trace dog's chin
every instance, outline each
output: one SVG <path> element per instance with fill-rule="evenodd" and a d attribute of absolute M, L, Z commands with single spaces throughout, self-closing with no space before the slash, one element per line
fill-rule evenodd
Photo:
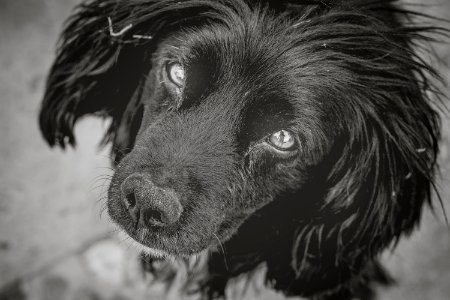
<path fill-rule="evenodd" d="M 119 226 L 118 234 L 121 239 L 139 252 L 147 256 L 157 259 L 161 259 L 174 261 L 179 258 L 190 258 L 209 251 L 223 251 L 223 243 L 229 239 L 227 238 L 233 234 L 231 232 L 227 232 L 226 237 L 219 238 L 219 236 L 213 232 L 211 238 L 206 242 L 201 244 L 197 244 L 186 249 L 176 246 L 176 241 L 171 239 L 170 246 L 161 241 L 168 238 L 162 236 L 159 238 L 151 237 L 148 229 L 139 229 L 136 233 L 130 232 Z"/>
<path fill-rule="evenodd" d="M 130 246 L 138 251 L 138 252 L 150 257 L 158 259 L 173 260 L 177 257 L 177 256 L 166 251 L 159 249 L 154 248 L 149 246 L 145 244 L 137 238 L 133 237 L 128 234 L 123 230 L 118 230 L 118 234 L 122 240 L 127 242 Z"/>
<path fill-rule="evenodd" d="M 178 258 L 188 258 L 197 255 L 202 252 L 207 251 L 212 248 L 216 248 L 216 244 L 219 245 L 219 240 L 216 234 L 212 233 L 210 238 L 205 238 L 200 241 L 197 236 L 188 236 L 182 232 L 177 232 L 176 234 L 172 234 L 165 232 L 155 232 L 147 228 L 132 229 L 118 222 L 113 220 L 117 224 L 119 235 L 123 241 L 145 255 L 153 258 L 174 260 Z M 184 244 L 179 240 L 182 235 L 183 236 Z"/>

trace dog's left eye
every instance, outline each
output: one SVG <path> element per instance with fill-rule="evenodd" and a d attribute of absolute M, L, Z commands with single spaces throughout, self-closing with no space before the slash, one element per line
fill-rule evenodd
<path fill-rule="evenodd" d="M 168 76 L 172 83 L 174 83 L 178 88 L 182 88 L 184 84 L 185 80 L 185 71 L 182 65 L 178 63 L 172 63 L 167 66 L 167 72 Z"/>
<path fill-rule="evenodd" d="M 286 130 L 281 130 L 279 131 L 274 133 L 268 137 L 268 142 L 277 149 L 280 150 L 285 151 L 292 150 L 292 149 L 295 145 L 295 141 L 294 137 L 292 133 Z"/>

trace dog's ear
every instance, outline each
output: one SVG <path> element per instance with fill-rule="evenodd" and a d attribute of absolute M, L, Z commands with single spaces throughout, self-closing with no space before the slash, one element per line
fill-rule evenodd
<path fill-rule="evenodd" d="M 428 99 L 418 87 L 411 73 L 410 82 L 404 82 L 409 88 L 400 93 L 393 93 L 389 95 L 390 100 L 379 107 L 354 107 L 358 113 L 354 118 L 345 116 L 349 131 L 336 138 L 336 142 L 324 164 L 318 167 L 330 173 L 321 175 L 323 185 L 314 187 L 326 189 L 324 200 L 316 215 L 311 216 L 312 221 L 298 229 L 293 242 L 291 266 L 297 278 L 313 269 L 322 274 L 323 281 L 349 278 L 349 274 L 363 273 L 362 269 L 366 263 L 373 260 L 387 247 L 395 247 L 401 236 L 409 233 L 419 224 L 424 204 L 432 205 L 431 201 L 432 191 L 435 190 L 434 176 L 438 151 L 439 127 L 439 119 L 437 114 L 427 103 Z M 333 161 L 331 170 L 325 164 Z M 381 284 L 389 282 L 380 280 Z M 407 102 L 415 104 L 410 106 Z"/>
<path fill-rule="evenodd" d="M 430 203 L 431 193 L 434 186 L 434 176 L 440 130 L 440 120 L 436 108 L 440 105 L 439 96 L 435 85 L 437 74 L 411 47 L 417 43 L 428 41 L 439 29 L 411 24 L 401 25 L 394 20 L 411 17 L 406 11 L 392 11 L 390 24 L 384 27 L 380 21 L 370 25 L 369 18 L 361 19 L 357 28 L 347 24 L 348 34 L 341 32 L 342 45 L 338 38 L 334 39 L 332 49 L 340 58 L 340 66 L 330 70 L 329 84 L 335 81 L 337 99 L 332 102 L 338 107 L 335 128 L 334 145 L 320 167 L 323 186 L 327 192 L 317 214 L 311 223 L 300 228 L 293 245 L 293 257 L 292 266 L 298 275 L 314 263 L 309 258 L 314 257 L 321 263 L 328 261 L 331 266 L 346 266 L 347 270 L 357 272 L 363 262 L 374 258 L 380 250 L 396 242 L 401 235 L 410 232 L 419 221 L 424 203 Z M 372 19 L 383 20 L 379 15 Z M 346 78 L 344 83 L 338 78 Z M 376 33 L 372 28 L 379 28 Z M 383 13 L 387 15 L 385 6 Z"/>
<path fill-rule="evenodd" d="M 122 39 L 116 28 L 124 23 L 127 18 L 127 10 L 121 15 L 122 21 L 116 26 L 110 22 L 114 14 L 116 1 L 94 1 L 79 6 L 76 12 L 68 21 L 60 40 L 57 55 L 49 74 L 40 114 L 40 128 L 45 138 L 51 146 L 57 145 L 64 148 L 67 144 L 74 145 L 75 141 L 73 130 L 78 119 L 84 115 L 91 114 L 112 118 L 110 128 L 105 137 L 105 141 L 112 140 L 119 143 L 126 138 L 117 136 L 118 131 L 128 136 L 128 127 L 132 127 L 134 116 L 139 114 L 139 106 L 136 102 L 141 81 L 150 66 L 147 51 L 151 51 L 151 45 L 143 46 L 142 40 L 130 43 Z"/>

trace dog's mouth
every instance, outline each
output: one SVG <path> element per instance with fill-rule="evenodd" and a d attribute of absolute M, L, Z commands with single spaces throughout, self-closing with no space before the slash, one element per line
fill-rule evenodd
<path fill-rule="evenodd" d="M 119 234 L 124 240 L 140 252 L 152 258 L 163 259 L 188 258 L 194 255 L 197 255 L 205 251 L 214 251 L 219 249 L 228 238 L 230 234 L 221 225 L 219 231 L 210 233 L 209 239 L 205 233 L 199 234 L 184 231 L 183 229 L 177 230 L 173 230 L 176 232 L 163 231 L 152 228 L 144 228 L 140 227 L 136 228 L 127 227 L 123 225 L 123 221 L 117 221 L 113 219 L 116 224 L 120 227 Z"/>
<path fill-rule="evenodd" d="M 130 245 L 141 253 L 152 258 L 159 259 L 170 259 L 174 258 L 174 254 L 168 252 L 160 249 L 157 249 L 146 244 L 145 239 L 142 237 L 143 233 L 138 232 L 138 234 L 130 234 L 124 230 L 119 230 L 119 236 Z M 140 232 L 145 232 L 144 229 Z"/>
<path fill-rule="evenodd" d="M 108 213 L 113 222 L 119 226 L 123 239 L 129 241 L 137 249 L 148 256 L 155 258 L 163 258 L 190 257 L 205 251 L 218 249 L 232 235 L 234 226 L 230 224 L 236 224 L 236 217 L 230 218 L 225 217 L 225 214 L 221 214 L 221 218 L 216 218 L 208 219 L 204 211 L 197 209 L 185 209 L 178 220 L 172 224 L 164 226 L 146 226 L 130 216 L 128 209 L 118 198 L 110 196 L 108 203 Z"/>

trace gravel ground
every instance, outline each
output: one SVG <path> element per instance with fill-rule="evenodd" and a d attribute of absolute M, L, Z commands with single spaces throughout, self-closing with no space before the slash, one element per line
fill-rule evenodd
<path fill-rule="evenodd" d="M 0 0 L 0 127 L 1 142 L 0 147 L 0 299 L 72 300 L 121 299 L 159 299 L 162 291 L 158 284 L 149 291 L 147 282 L 151 279 L 140 273 L 137 263 L 137 253 L 114 235 L 114 229 L 104 214 L 100 216 L 109 168 L 108 149 L 99 151 L 97 144 L 106 125 L 100 120 L 84 119 L 76 129 L 80 144 L 75 151 L 50 150 L 43 141 L 38 131 L 36 117 L 44 86 L 45 76 L 53 58 L 56 40 L 64 19 L 69 15 L 71 8 L 80 0 Z M 450 298 L 450 231 L 445 223 L 441 208 L 437 206 L 435 214 L 428 211 L 424 215 L 421 228 L 409 238 L 402 240 L 397 249 L 384 255 L 385 264 L 398 280 L 398 286 L 381 291 L 379 299 L 420 300 L 424 299 L 445 300 Z M 449 119 L 445 119 L 443 148 L 440 158 L 442 169 L 441 189 L 445 207 L 450 213 L 450 140 Z M 450 46 L 438 44 L 437 51 L 442 60 L 442 73 L 450 84 L 450 70 L 444 67 L 444 63 L 450 63 Z M 450 20 L 450 2 L 441 1 L 441 5 L 433 10 L 440 16 Z M 283 299 L 279 295 L 266 291 L 257 299 Z M 245 298 L 257 298 L 249 294 Z"/>

